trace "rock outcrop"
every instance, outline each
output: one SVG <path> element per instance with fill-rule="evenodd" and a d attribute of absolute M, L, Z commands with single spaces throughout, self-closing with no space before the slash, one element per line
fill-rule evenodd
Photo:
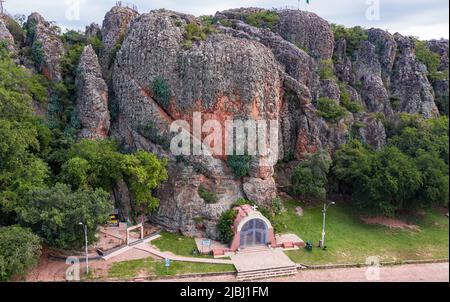
<path fill-rule="evenodd" d="M 45 20 L 42 16 L 37 13 L 32 13 L 28 18 L 26 25 L 27 31 L 27 43 L 32 49 L 32 55 L 39 71 L 49 79 L 54 82 L 58 82 L 62 80 L 61 67 L 61 60 L 65 52 L 63 44 L 57 32 L 50 23 Z"/>
<path fill-rule="evenodd" d="M 2 19 L 0 19 L 0 42 L 6 42 L 6 46 L 9 52 L 15 52 L 14 39 L 13 37 L 7 28 L 6 25 Z"/>
<path fill-rule="evenodd" d="M 334 46 L 334 37 L 329 23 L 314 13 L 297 10 L 279 10 L 280 22 L 274 27 L 274 31 L 281 35 L 285 39 L 306 50 L 314 59 L 327 60 L 332 59 Z"/>
<path fill-rule="evenodd" d="M 101 38 L 101 29 L 99 25 L 95 23 L 92 23 L 88 26 L 86 26 L 85 31 L 85 35 L 87 39 L 88 40 L 95 37 Z"/>
<path fill-rule="evenodd" d="M 80 59 L 76 81 L 77 94 L 76 109 L 76 113 L 80 121 L 82 129 L 79 135 L 80 138 L 95 139 L 107 138 L 110 126 L 110 117 L 108 109 L 108 89 L 106 84 L 102 77 L 101 68 L 99 64 L 97 56 L 91 45 L 87 45 L 84 49 Z"/>
<path fill-rule="evenodd" d="M 392 86 L 392 95 L 400 99 L 400 111 L 410 113 L 420 114 L 427 118 L 433 117 L 439 115 L 439 112 L 434 101 L 434 91 L 428 79 L 428 71 L 425 65 L 418 60 L 415 55 L 415 44 L 413 39 L 396 34 L 395 37 L 399 50 L 398 57 L 395 63 L 391 80 Z"/>
<path fill-rule="evenodd" d="M 100 56 L 100 63 L 103 73 L 107 78 L 108 70 L 112 67 L 117 51 L 119 50 L 129 26 L 132 21 L 139 15 L 138 12 L 131 8 L 119 6 L 114 6 L 105 16 L 102 27 L 101 32 L 103 47 Z"/>
<path fill-rule="evenodd" d="M 76 81 L 76 112 L 82 127 L 80 138 L 101 139 L 109 136 L 118 139 L 125 150 L 145 150 L 168 159 L 169 180 L 154 191 L 160 202 L 159 210 L 148 217 L 154 222 L 170 230 L 194 236 L 219 237 L 216 226 L 220 216 L 239 198 L 247 198 L 264 207 L 271 207 L 279 189 L 289 188 L 294 169 L 307 155 L 325 149 L 332 153 L 351 139 L 358 139 L 377 149 L 382 149 L 387 139 L 383 120 L 395 122 L 399 112 L 420 114 L 427 118 L 439 115 L 435 99 L 448 97 L 448 80 L 430 82 L 427 69 L 416 57 L 414 40 L 378 29 L 365 30 L 368 38 L 356 45 L 344 39 L 336 41 L 329 23 L 312 13 L 295 10 L 275 10 L 279 20 L 273 24 L 256 27 L 248 14 L 265 14 L 268 10 L 257 8 L 243 8 L 219 12 L 210 20 L 214 29 L 203 32 L 206 22 L 193 16 L 166 10 L 157 10 L 141 15 L 131 8 L 116 6 L 107 13 L 101 29 L 94 23 L 86 27 L 86 38 L 100 37 L 104 45 L 98 58 L 91 45 L 86 46 L 81 56 Z M 227 155 L 174 155 L 170 149 L 170 141 L 175 134 L 170 132 L 170 125 L 177 120 L 185 120 L 182 130 L 194 139 L 194 117 L 199 113 L 202 121 L 217 120 L 223 131 L 227 120 L 274 120 L 278 127 L 278 154 L 272 148 L 268 137 L 262 144 L 269 149 L 268 155 L 252 157 L 248 174 L 238 180 L 227 162 Z M 54 82 L 61 80 L 60 61 L 65 50 L 54 28 L 38 14 L 32 14 L 27 21 L 28 34 L 27 45 L 41 51 L 40 69 Z M 112 190 L 111 194 L 124 220 L 131 220 L 133 199 L 125 181 L 119 181 Z M 318 106 L 320 98 L 333 99 L 336 106 L 348 108 L 339 120 L 324 120 L 323 108 Z M 448 41 L 428 41 L 429 48 L 441 56 L 441 71 L 448 69 Z M 203 200 L 200 188 L 216 193 L 214 202 Z M 15 43 L 0 22 L 0 36 Z M 190 35 L 200 35 L 188 41 L 187 24 L 198 31 Z M 332 69 L 334 75 L 324 76 L 323 67 Z M 110 122 L 109 101 L 114 109 L 114 119 Z M 355 102 L 361 109 L 351 109 L 348 102 Z"/>

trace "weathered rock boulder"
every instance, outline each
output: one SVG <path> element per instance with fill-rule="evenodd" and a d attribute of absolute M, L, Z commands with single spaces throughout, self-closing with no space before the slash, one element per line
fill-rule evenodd
<path fill-rule="evenodd" d="M 248 199 L 253 201 L 260 205 L 264 206 L 271 209 L 273 200 L 277 197 L 277 190 L 276 185 L 274 179 L 271 177 L 267 179 L 253 178 L 248 178 L 244 180 L 243 189 Z"/>
<path fill-rule="evenodd" d="M 300 47 L 306 49 L 309 54 L 316 59 L 320 59 L 327 60 L 332 58 L 334 46 L 334 37 L 329 23 L 315 14 L 311 12 L 296 10 L 279 10 L 280 22 L 274 27 L 274 31 L 280 34 L 282 37 Z"/>
<path fill-rule="evenodd" d="M 114 6 L 105 16 L 101 31 L 103 46 L 100 56 L 100 63 L 102 67 L 103 74 L 106 76 L 114 62 L 114 58 L 124 39 L 130 23 L 140 14 L 131 8 L 119 6 Z"/>
<path fill-rule="evenodd" d="M 434 101 L 434 91 L 427 77 L 428 73 L 426 66 L 417 59 L 415 55 L 415 44 L 414 39 L 396 34 L 395 37 L 399 50 L 397 59 L 394 65 L 393 73 L 391 79 L 392 90 L 392 95 L 400 99 L 400 111 L 415 114 L 420 114 L 426 118 L 430 118 L 439 114 L 439 112 Z"/>
<path fill-rule="evenodd" d="M 27 35 L 27 43 L 32 49 L 32 55 L 39 72 L 46 76 L 50 80 L 54 82 L 58 82 L 62 80 L 61 67 L 61 60 L 65 52 L 63 44 L 56 29 L 40 15 L 37 13 L 32 13 L 27 20 L 26 27 L 28 32 Z"/>
<path fill-rule="evenodd" d="M 108 109 L 108 89 L 106 84 L 102 77 L 101 69 L 98 60 L 97 56 L 91 45 L 87 45 L 84 49 L 80 59 L 76 81 L 77 95 L 76 108 L 76 112 L 81 124 L 82 129 L 79 135 L 80 138 L 96 139 L 107 138 L 110 126 L 110 117 Z"/>

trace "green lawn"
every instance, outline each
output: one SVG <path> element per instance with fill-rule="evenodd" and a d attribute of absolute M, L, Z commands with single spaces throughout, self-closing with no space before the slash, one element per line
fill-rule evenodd
<path fill-rule="evenodd" d="M 109 278 L 125 279 L 138 277 L 139 276 L 171 276 L 183 274 L 211 273 L 226 272 L 234 272 L 235 270 L 233 265 L 221 264 L 208 264 L 198 263 L 180 262 L 172 261 L 170 268 L 166 269 L 164 261 L 158 260 L 151 258 L 134 260 L 116 263 L 113 264 L 108 273 Z"/>
<path fill-rule="evenodd" d="M 327 250 L 325 251 L 316 247 L 321 236 L 322 222 L 321 208 L 304 209 L 304 216 L 300 217 L 295 214 L 295 207 L 301 205 L 294 201 L 285 201 L 287 211 L 276 217 L 279 223 L 285 225 L 283 232 L 296 234 L 305 241 L 310 240 L 314 246 L 313 252 L 309 252 L 304 249 L 286 252 L 288 256 L 297 263 L 310 264 L 332 264 L 355 263 L 365 263 L 367 256 L 379 256 L 382 262 L 389 261 L 449 258 L 449 220 L 436 210 L 429 210 L 423 220 L 413 222 L 421 227 L 419 231 L 403 230 L 391 230 L 385 227 L 369 225 L 362 223 L 358 216 L 349 207 L 341 205 L 331 206 L 327 212 L 326 241 Z"/>
<path fill-rule="evenodd" d="M 206 255 L 194 255 L 192 250 L 197 250 L 196 244 L 194 239 L 182 235 L 177 233 L 172 233 L 164 231 L 160 233 L 161 236 L 162 237 L 152 241 L 152 244 L 160 250 L 164 252 L 168 251 L 180 256 L 193 257 L 212 258 L 212 256 Z"/>

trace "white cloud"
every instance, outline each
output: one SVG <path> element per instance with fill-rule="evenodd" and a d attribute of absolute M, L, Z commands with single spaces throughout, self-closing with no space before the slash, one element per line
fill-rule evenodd
<path fill-rule="evenodd" d="M 360 25 L 366 27 L 377 27 L 406 35 L 418 36 L 423 39 L 449 37 L 448 23 L 449 15 L 449 0 L 317 0 L 310 0 L 310 5 L 306 6 L 306 0 L 288 0 L 284 1 L 266 0 L 232 0 L 226 1 L 196 0 L 123 0 L 124 3 L 131 2 L 137 5 L 140 12 L 146 12 L 153 9 L 164 8 L 196 15 L 213 14 L 218 11 L 230 8 L 255 6 L 269 8 L 286 6 L 307 9 L 316 13 L 330 22 L 351 26 Z M 11 14 L 29 14 L 34 11 L 41 13 L 46 19 L 54 21 L 64 27 L 82 29 L 93 21 L 101 24 L 106 12 L 115 4 L 117 0 L 47 0 L 33 1 L 31 5 L 29 0 L 6 0 L 5 6 Z M 381 20 L 371 21 L 365 18 L 369 2 L 380 1 Z M 69 20 L 65 17 L 67 8 L 75 1 L 80 1 L 80 20 Z"/>

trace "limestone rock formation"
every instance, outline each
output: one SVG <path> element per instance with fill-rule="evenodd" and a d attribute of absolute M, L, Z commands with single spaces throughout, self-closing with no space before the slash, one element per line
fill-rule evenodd
<path fill-rule="evenodd" d="M 97 56 L 91 45 L 87 45 L 84 49 L 80 59 L 76 81 L 77 93 L 76 112 L 81 124 L 82 129 L 79 135 L 80 138 L 96 139 L 103 138 L 107 138 L 110 126 L 110 118 L 108 108 L 108 89 L 106 84 L 102 77 L 101 69 L 98 60 Z"/>
<path fill-rule="evenodd" d="M 128 28 L 133 19 L 140 15 L 136 11 L 128 7 L 114 6 L 106 15 L 104 19 L 101 31 L 103 46 L 100 56 L 100 62 L 104 76 L 107 75 L 108 71 L 111 67 L 113 65 L 115 56 L 123 41 Z"/>
<path fill-rule="evenodd" d="M 42 16 L 37 13 L 32 13 L 28 18 L 26 25 L 28 32 L 27 39 L 27 43 L 32 49 L 32 55 L 34 60 L 37 65 L 39 71 L 43 74 L 50 80 L 54 82 L 58 82 L 62 80 L 61 69 L 61 60 L 65 52 L 63 44 L 57 32 L 50 23 L 45 20 Z"/>

